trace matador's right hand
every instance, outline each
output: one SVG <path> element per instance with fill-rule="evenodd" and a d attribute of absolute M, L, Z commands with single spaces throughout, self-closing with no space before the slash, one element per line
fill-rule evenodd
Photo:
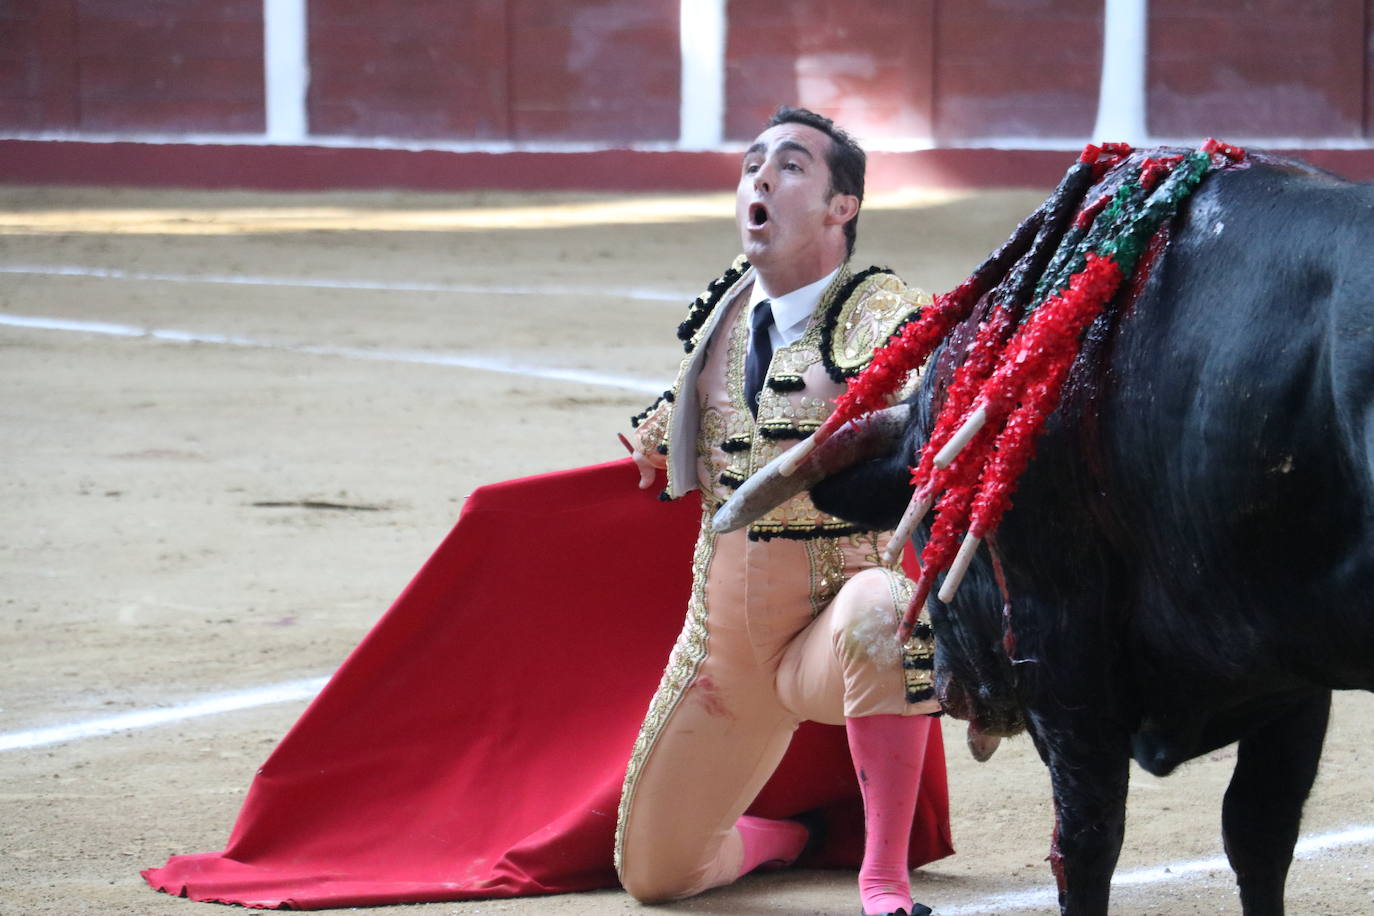
<path fill-rule="evenodd" d="M 622 434 L 617 434 L 620 441 L 630 453 L 640 474 L 639 489 L 646 489 L 653 485 L 659 465 L 655 464 L 643 453 L 638 449 Z"/>
<path fill-rule="evenodd" d="M 640 474 L 639 489 L 647 489 L 653 485 L 657 475 L 658 468 L 641 452 L 636 450 L 632 452 L 632 457 Z"/>

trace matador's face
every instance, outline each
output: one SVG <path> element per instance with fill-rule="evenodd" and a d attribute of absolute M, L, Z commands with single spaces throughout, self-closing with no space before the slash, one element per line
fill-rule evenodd
<path fill-rule="evenodd" d="M 827 233 L 837 226 L 841 232 L 844 219 L 836 221 L 832 199 L 849 196 L 831 194 L 831 176 L 826 157 L 832 141 L 825 133 L 806 124 L 785 123 L 766 129 L 746 152 L 737 189 L 736 214 L 744 253 L 759 270 L 801 276 L 814 272 L 814 266 L 831 257 L 826 246 Z M 790 289 L 772 289 L 773 295 L 782 295 Z M 819 277 L 831 270 L 832 264 L 820 272 Z"/>

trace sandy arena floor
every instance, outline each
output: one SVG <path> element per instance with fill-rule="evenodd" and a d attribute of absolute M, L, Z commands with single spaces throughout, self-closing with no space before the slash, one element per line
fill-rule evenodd
<path fill-rule="evenodd" d="M 688 302 L 735 254 L 730 197 L 268 195 L 0 188 L 0 418 L 4 530 L 0 537 L 0 741 L 15 734 L 328 674 L 371 625 L 452 524 L 465 494 L 481 483 L 619 457 L 615 434 L 668 378 L 681 353 L 672 333 Z M 137 874 L 172 854 L 220 849 L 255 768 L 304 706 L 301 700 L 0 753 L 0 914 L 219 914 L 225 910 L 153 893 Z M 1046 776 L 1027 739 L 1011 741 L 981 767 L 963 752 L 961 723 L 945 720 L 957 855 L 916 873 L 916 895 L 946 915 L 1055 911 L 1046 856 L 1051 825 Z M 1219 804 L 1234 754 L 1224 750 L 1163 781 L 1135 771 L 1114 913 L 1238 913 L 1230 872 L 1220 861 Z M 1321 841 L 1292 870 L 1289 911 L 1309 915 L 1373 912 L 1369 697 L 1341 696 L 1303 834 Z M 1040 200 L 1041 192 L 998 192 L 969 197 L 875 199 L 864 212 L 858 261 L 888 264 L 934 291 L 950 288 Z M 677 914 L 852 914 L 858 910 L 851 874 L 767 874 L 662 910 Z M 628 914 L 645 910 L 617 891 L 563 897 L 380 908 L 379 914 Z M 106 328 L 16 326 L 14 316 L 106 324 Z M 570 369 L 618 377 L 569 381 L 539 373 Z"/>

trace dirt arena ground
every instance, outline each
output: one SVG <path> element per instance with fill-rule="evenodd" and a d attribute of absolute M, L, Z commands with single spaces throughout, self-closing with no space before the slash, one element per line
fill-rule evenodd
<path fill-rule="evenodd" d="M 0 534 L 0 739 L 24 744 L 22 733 L 327 675 L 363 635 L 452 524 L 466 494 L 481 483 L 620 457 L 615 434 L 668 378 L 681 354 L 672 333 L 687 303 L 735 254 L 729 196 L 659 197 L 338 194 L 306 196 L 0 188 L 0 446 L 3 528 Z M 221 848 L 254 770 L 305 704 L 298 700 L 0 752 L 0 914 L 219 914 L 221 909 L 153 893 L 137 874 L 172 854 Z M 1055 911 L 1046 855 L 1051 825 L 1046 777 L 1027 739 L 1012 740 L 985 766 L 963 753 L 961 723 L 945 720 L 957 855 L 916 873 L 916 895 L 946 915 Z M 1123 914 L 1239 912 L 1219 842 L 1219 800 L 1234 759 L 1227 749 L 1162 780 L 1134 771 L 1127 839 L 1112 909 Z M 1313 841 L 1289 879 L 1290 913 L 1373 913 L 1369 697 L 1340 696 L 1322 770 L 1303 830 Z M 972 196 L 880 197 L 864 212 L 858 261 L 888 264 L 934 291 L 952 287 L 1043 195 L 1009 190 Z M 663 910 L 674 914 L 856 913 L 852 874 L 808 872 L 765 875 Z M 634 913 L 646 910 L 618 891 L 562 897 L 379 908 L 377 914 Z M 605 373 L 610 379 L 549 377 L 552 369 Z"/>

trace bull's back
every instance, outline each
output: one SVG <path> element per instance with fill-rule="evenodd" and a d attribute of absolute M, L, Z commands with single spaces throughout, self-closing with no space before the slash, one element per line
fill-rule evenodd
<path fill-rule="evenodd" d="M 1140 298 L 1120 320 L 1109 346 L 1094 447 L 1101 449 L 1105 523 L 1131 573 L 1131 624 L 1143 649 L 1142 678 L 1160 670 L 1184 671 L 1243 692 L 1301 682 L 1374 688 L 1369 660 L 1374 643 L 1374 284 L 1374 191 L 1292 168 L 1261 164 L 1215 175 L 1196 193 Z"/>

